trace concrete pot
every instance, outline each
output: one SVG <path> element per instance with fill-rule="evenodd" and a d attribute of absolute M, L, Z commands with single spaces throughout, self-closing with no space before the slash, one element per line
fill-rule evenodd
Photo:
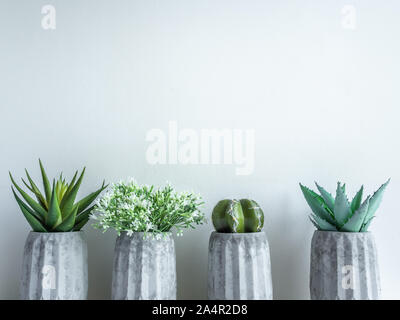
<path fill-rule="evenodd" d="M 369 232 L 355 233 L 341 232 L 315 231 L 312 239 L 311 252 L 310 285 L 311 300 L 375 300 L 380 298 L 380 283 L 377 254 L 373 235 Z"/>
<path fill-rule="evenodd" d="M 174 241 L 172 235 L 168 233 L 165 238 L 159 239 L 154 239 L 151 234 L 144 238 L 144 233 L 140 232 L 136 232 L 130 236 L 124 232 L 117 238 L 115 247 L 113 271 L 112 284 L 112 300 L 175 300 L 177 287 L 176 280 L 176 262 Z"/>
<path fill-rule="evenodd" d="M 270 260 L 269 246 L 265 232 L 245 233 L 223 233 L 213 232 L 210 238 L 209 245 L 208 268 L 208 298 L 213 300 L 248 299 L 260 299 L 271 300 L 273 295 Z"/>
<path fill-rule="evenodd" d="M 48 233 L 30 232 L 25 243 L 20 290 L 21 299 L 30 300 L 83 300 L 87 298 L 88 282 L 87 246 L 84 234 L 81 230 L 80 232 L 66 232 Z"/>

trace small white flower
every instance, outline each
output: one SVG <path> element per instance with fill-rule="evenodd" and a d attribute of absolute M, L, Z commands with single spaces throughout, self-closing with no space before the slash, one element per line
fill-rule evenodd
<path fill-rule="evenodd" d="M 117 232 L 126 231 L 130 236 L 134 232 L 149 232 L 159 237 L 164 234 L 160 230 L 169 231 L 171 228 L 176 227 L 178 235 L 182 235 L 182 229 L 187 228 L 194 224 L 200 224 L 204 223 L 205 219 L 204 215 L 199 211 L 201 201 L 201 197 L 192 193 L 186 192 L 177 193 L 170 184 L 164 187 L 155 188 L 152 186 L 139 186 L 134 179 L 132 178 L 111 185 L 103 197 L 96 202 L 95 212 L 90 217 L 97 221 L 96 227 L 103 229 L 114 228 Z"/>

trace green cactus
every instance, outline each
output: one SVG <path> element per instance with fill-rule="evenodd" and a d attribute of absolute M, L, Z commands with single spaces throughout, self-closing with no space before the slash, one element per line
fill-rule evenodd
<path fill-rule="evenodd" d="M 29 184 L 23 179 L 21 180 L 29 190 L 36 197 L 36 201 L 17 185 L 11 173 L 9 173 L 12 183 L 25 201 L 25 202 L 18 196 L 13 187 L 11 187 L 16 200 L 23 214 L 30 225 L 35 232 L 60 232 L 79 231 L 88 222 L 90 214 L 94 206 L 89 206 L 103 190 L 107 187 L 104 183 L 100 188 L 79 201 L 74 203 L 84 175 L 85 167 L 77 180 L 78 170 L 69 184 L 67 183 L 61 174 L 58 180 L 53 179 L 52 188 L 46 174 L 40 159 L 39 161 L 44 189 L 44 195 L 43 195 L 30 176 L 27 170 L 25 170 Z"/>
<path fill-rule="evenodd" d="M 236 200 L 225 199 L 218 202 L 214 208 L 212 214 L 212 218 L 213 224 L 217 232 L 226 233 L 237 233 L 258 232 L 262 229 L 264 222 L 264 215 L 259 205 L 253 200 L 246 199 Z"/>
<path fill-rule="evenodd" d="M 390 181 L 390 179 L 380 187 L 372 196 L 368 196 L 364 202 L 362 202 L 363 190 L 363 186 L 349 203 L 345 193 L 345 185 L 338 182 L 335 198 L 323 188 L 316 183 L 317 188 L 321 194 L 319 195 L 301 184 L 300 185 L 302 192 L 313 213 L 310 216 L 310 220 L 318 230 L 329 231 L 354 232 L 366 232 L 372 220 L 377 209 L 382 201 L 383 193 Z"/>

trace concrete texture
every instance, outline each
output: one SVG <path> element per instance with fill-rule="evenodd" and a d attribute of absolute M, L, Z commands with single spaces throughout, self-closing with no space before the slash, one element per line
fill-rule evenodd
<path fill-rule="evenodd" d="M 124 232 L 117 238 L 115 247 L 112 283 L 112 299 L 117 300 L 161 300 L 168 299 L 172 300 L 176 299 L 176 293 L 177 289 L 176 280 L 176 262 L 174 241 L 171 234 L 160 240 L 154 239 L 150 236 L 144 239 L 144 233 L 136 232 L 130 237 Z"/>
<path fill-rule="evenodd" d="M 213 300 L 242 299 L 265 299 L 269 300 L 273 298 L 269 245 L 265 232 L 249 233 L 223 233 L 213 232 L 210 237 L 209 246 L 208 271 L 208 298 Z"/>
<path fill-rule="evenodd" d="M 315 231 L 312 239 L 311 252 L 310 287 L 311 300 L 372 300 L 379 299 L 380 295 L 380 281 L 378 263 L 376 248 L 373 236 L 370 232 L 358 233 Z"/>
<path fill-rule="evenodd" d="M 82 231 L 79 232 L 39 233 L 35 232 L 30 232 L 25 243 L 20 290 L 20 295 L 21 299 L 35 300 L 83 300 L 87 298 L 88 280 L 87 246 L 84 234 Z"/>

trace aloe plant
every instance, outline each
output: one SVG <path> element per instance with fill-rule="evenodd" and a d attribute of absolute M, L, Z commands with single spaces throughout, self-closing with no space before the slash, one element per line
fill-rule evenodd
<path fill-rule="evenodd" d="M 103 190 L 107 187 L 104 182 L 99 189 L 91 193 L 79 201 L 75 202 L 77 195 L 85 173 L 84 167 L 78 178 L 78 170 L 68 184 L 61 174 L 58 180 L 54 179 L 51 185 L 40 159 L 39 162 L 43 183 L 44 193 L 43 195 L 35 183 L 31 178 L 27 170 L 25 169 L 28 182 L 22 179 L 22 181 L 29 191 L 36 197 L 37 202 L 16 183 L 11 173 L 9 173 L 13 185 L 11 188 L 17 202 L 23 214 L 30 225 L 35 232 L 60 232 L 79 231 L 88 222 L 90 213 L 95 206 L 89 206 Z M 19 197 L 13 187 L 15 187 L 25 202 Z"/>
<path fill-rule="evenodd" d="M 234 233 L 257 232 L 261 231 L 264 223 L 264 215 L 259 205 L 253 200 L 246 199 L 236 200 L 225 199 L 218 202 L 214 208 L 212 214 L 212 218 L 213 224 L 217 232 L 226 233 Z"/>
<path fill-rule="evenodd" d="M 336 192 L 335 198 L 322 187 L 316 183 L 316 186 L 320 193 L 320 195 L 308 188 L 300 184 L 301 189 L 305 198 L 313 213 L 309 217 L 311 221 L 318 230 L 329 231 L 354 232 L 366 232 L 382 200 L 383 194 L 390 181 L 390 179 L 380 187 L 372 196 L 369 196 L 362 202 L 363 192 L 363 185 L 354 197 L 350 203 L 346 195 L 345 185 L 338 182 Z"/>

